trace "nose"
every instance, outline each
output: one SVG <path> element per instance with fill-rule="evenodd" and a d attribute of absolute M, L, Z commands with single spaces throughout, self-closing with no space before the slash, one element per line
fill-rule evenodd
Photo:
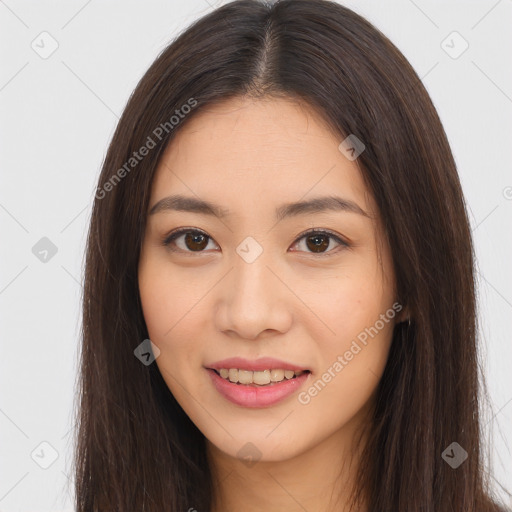
<path fill-rule="evenodd" d="M 271 261 L 261 255 L 255 262 L 248 263 L 241 258 L 235 258 L 234 266 L 221 284 L 215 309 L 216 313 L 215 322 L 218 330 L 248 340 L 254 340 L 262 336 L 267 330 L 269 335 L 286 332 L 291 326 L 293 316 L 292 309 L 293 295 L 278 276 L 279 272 L 274 269 Z"/>

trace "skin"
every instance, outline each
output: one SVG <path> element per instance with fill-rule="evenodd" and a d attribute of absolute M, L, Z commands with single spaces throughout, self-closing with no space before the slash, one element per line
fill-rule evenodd
<path fill-rule="evenodd" d="M 232 404 L 216 391 L 204 366 L 227 357 L 240 356 L 250 359 L 268 356 L 304 366 L 312 371 L 301 391 L 307 390 L 346 351 L 361 332 L 373 325 L 396 302 L 395 281 L 389 249 L 374 201 L 363 180 L 360 168 L 338 149 L 341 140 L 308 105 L 294 100 L 235 98 L 194 113 L 166 149 L 153 180 L 149 209 L 164 197 L 177 193 L 210 201 L 233 213 L 222 219 L 202 214 L 171 210 L 149 215 L 138 269 L 140 294 L 149 337 L 161 351 L 155 362 L 179 404 L 205 436 L 216 489 L 213 510 L 278 511 L 310 511 L 346 510 L 348 493 L 360 451 L 355 441 L 367 423 L 376 388 L 387 361 L 394 323 L 403 320 L 405 309 L 389 321 L 308 404 L 299 403 L 298 392 L 270 407 L 251 409 Z M 334 194 L 357 203 L 369 216 L 343 211 L 308 213 L 275 222 L 273 210 L 285 203 Z M 181 235 L 171 246 L 175 252 L 161 244 L 168 234 L 180 227 L 195 228 L 208 234 L 208 245 L 200 253 Z M 347 248 L 327 236 L 325 249 L 319 253 L 300 235 L 312 228 L 331 230 L 350 244 Z M 264 250 L 252 263 L 247 263 L 235 250 L 248 235 L 254 238 Z M 236 453 L 249 441 L 262 453 L 252 466 L 240 460 Z"/>

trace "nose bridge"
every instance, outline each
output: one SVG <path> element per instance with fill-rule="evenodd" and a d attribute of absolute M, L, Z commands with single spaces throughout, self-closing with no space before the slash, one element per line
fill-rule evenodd
<path fill-rule="evenodd" d="M 252 241 L 241 243 L 237 249 L 237 254 L 234 260 L 234 266 L 232 274 L 232 297 L 236 304 L 246 306 L 245 302 L 253 301 L 255 306 L 260 306 L 264 304 L 269 305 L 272 294 L 277 292 L 275 283 L 271 282 L 275 277 L 267 266 L 273 265 L 269 259 L 269 253 L 256 247 Z"/>
<path fill-rule="evenodd" d="M 240 336 L 251 339 L 257 337 L 260 332 L 268 329 L 275 330 L 281 330 L 285 328 L 289 313 L 285 309 L 286 302 L 280 297 L 283 292 L 282 285 L 271 270 L 273 266 L 271 261 L 270 252 L 264 251 L 260 244 L 256 245 L 255 240 L 246 240 L 237 247 L 232 270 L 221 295 L 221 310 L 219 327 L 224 330 L 230 330 L 237 331 Z"/>

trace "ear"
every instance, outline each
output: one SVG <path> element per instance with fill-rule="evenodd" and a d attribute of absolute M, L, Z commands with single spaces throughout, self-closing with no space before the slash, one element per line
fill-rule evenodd
<path fill-rule="evenodd" d="M 399 312 L 396 316 L 395 324 L 396 323 L 397 324 L 403 322 L 407 322 L 411 318 L 410 311 L 409 307 L 406 306 L 406 307 L 399 311 Z"/>

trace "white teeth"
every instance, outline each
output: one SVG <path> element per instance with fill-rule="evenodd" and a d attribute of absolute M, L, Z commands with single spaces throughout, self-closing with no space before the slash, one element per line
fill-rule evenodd
<path fill-rule="evenodd" d="M 242 384 L 250 384 L 252 381 L 252 371 L 242 370 L 238 369 L 238 381 Z"/>
<path fill-rule="evenodd" d="M 272 382 L 278 382 L 283 380 L 285 375 L 285 371 L 280 369 L 272 369 L 270 372 L 270 378 Z"/>
<path fill-rule="evenodd" d="M 284 373 L 284 375 L 286 379 L 290 379 L 294 376 L 295 372 L 290 370 L 285 370 Z"/>
<path fill-rule="evenodd" d="M 265 385 L 270 383 L 271 381 L 270 374 L 270 370 L 266 370 L 262 371 L 258 371 L 250 372 L 248 373 L 253 373 L 253 383 L 260 385 Z"/>
<path fill-rule="evenodd" d="M 217 370 L 221 377 L 233 383 L 238 383 L 246 385 L 250 384 L 254 384 L 263 386 L 282 381 L 286 379 L 288 380 L 301 375 L 304 371 L 298 371 L 278 369 L 269 369 L 261 371 L 252 371 L 240 369 L 223 369 Z"/>

